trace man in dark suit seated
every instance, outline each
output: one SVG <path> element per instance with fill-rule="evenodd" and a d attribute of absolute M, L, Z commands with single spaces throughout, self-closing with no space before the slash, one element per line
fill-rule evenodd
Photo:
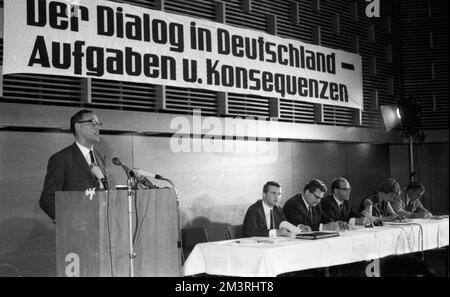
<path fill-rule="evenodd" d="M 280 184 L 273 181 L 269 181 L 263 186 L 262 200 L 259 200 L 250 206 L 247 211 L 244 220 L 243 226 L 244 236 L 248 237 L 259 236 L 287 236 L 291 234 L 287 229 L 279 228 L 281 222 L 286 221 L 281 208 L 278 205 L 281 199 L 282 190 Z"/>
<path fill-rule="evenodd" d="M 302 232 L 325 230 L 339 230 L 338 222 L 331 222 L 329 218 L 324 214 L 319 203 L 323 197 L 327 189 L 323 182 L 319 180 L 311 180 L 304 188 L 303 192 L 296 195 L 288 200 L 283 207 L 283 212 L 288 222 L 299 227 Z"/>
<path fill-rule="evenodd" d="M 105 160 L 98 152 L 94 150 L 94 144 L 98 143 L 100 139 L 100 129 L 101 123 L 93 111 L 87 110 L 81 110 L 72 116 L 70 120 L 70 129 L 75 138 L 75 142 L 69 146 L 51 156 L 48 163 L 44 184 L 39 203 L 44 212 L 53 220 L 55 219 L 55 191 L 84 191 L 88 189 L 104 190 L 108 188 L 106 177 L 105 164 Z"/>
<path fill-rule="evenodd" d="M 369 222 L 365 218 L 355 211 L 354 211 L 349 203 L 351 188 L 349 183 L 344 177 L 339 177 L 334 179 L 331 185 L 331 193 L 321 200 L 321 205 L 322 209 L 327 217 L 332 221 L 339 222 L 340 228 L 344 229 L 348 228 L 347 224 L 350 220 L 350 218 L 355 218 L 355 224 L 363 225 Z"/>

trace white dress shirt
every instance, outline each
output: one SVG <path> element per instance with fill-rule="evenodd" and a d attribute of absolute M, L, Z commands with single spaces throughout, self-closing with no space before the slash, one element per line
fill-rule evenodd
<path fill-rule="evenodd" d="M 273 210 L 273 207 L 270 207 L 263 201 L 262 200 L 263 208 L 265 216 L 267 228 L 269 231 L 269 237 L 275 237 L 277 229 L 270 229 L 270 210 Z"/>
<path fill-rule="evenodd" d="M 343 203 L 343 201 L 338 200 L 335 196 L 333 193 L 333 197 L 338 205 L 339 209 L 340 207 Z"/>
<path fill-rule="evenodd" d="M 306 201 L 303 194 L 301 196 L 303 200 L 303 201 L 305 204 L 307 208 L 308 214 L 312 215 L 311 214 L 311 208 L 307 202 Z"/>
<path fill-rule="evenodd" d="M 89 166 L 90 165 L 91 165 L 90 151 L 94 149 L 93 148 L 92 146 L 90 149 L 80 144 L 76 141 L 76 144 L 80 150 L 86 160 Z M 95 154 L 93 154 L 94 156 L 95 159 Z"/>
<path fill-rule="evenodd" d="M 410 202 L 411 200 L 408 194 L 404 195 L 406 196 L 405 207 L 406 209 L 406 207 Z"/>
<path fill-rule="evenodd" d="M 306 201 L 303 194 L 301 195 L 304 202 L 307 208 L 308 214 L 312 216 L 312 209 L 311 207 Z M 319 226 L 319 231 L 322 231 L 323 225 L 321 222 Z M 297 226 L 300 228 L 299 226 L 301 225 L 301 224 Z"/>

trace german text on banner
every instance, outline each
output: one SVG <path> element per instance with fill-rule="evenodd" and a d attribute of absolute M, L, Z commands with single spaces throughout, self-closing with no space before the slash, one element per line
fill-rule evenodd
<path fill-rule="evenodd" d="M 315 103 L 363 109 L 362 70 L 361 56 L 356 54 L 279 37 L 257 31 L 240 28 L 201 19 L 162 12 L 120 3 L 100 0 L 4 0 L 4 57 L 3 74 L 28 73 L 83 77 L 204 89 L 222 92 L 239 93 L 304 101 Z"/>

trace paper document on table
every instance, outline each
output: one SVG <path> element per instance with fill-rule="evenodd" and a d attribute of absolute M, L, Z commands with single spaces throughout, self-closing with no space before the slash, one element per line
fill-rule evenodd
<path fill-rule="evenodd" d="M 300 234 L 297 235 L 296 238 L 301 239 L 308 239 L 312 240 L 326 238 L 339 236 L 339 234 L 338 232 L 328 231 L 312 231 L 310 232 L 304 232 Z"/>
<path fill-rule="evenodd" d="M 256 246 L 267 245 L 271 245 L 289 240 L 289 238 L 285 237 L 252 237 L 250 238 L 246 238 L 232 241 L 226 243 L 231 243 L 232 245 L 247 246 Z"/>
<path fill-rule="evenodd" d="M 290 234 L 291 232 L 293 236 L 294 235 L 301 233 L 301 229 L 296 226 L 286 221 L 284 221 L 280 223 L 279 228 L 284 228 L 290 231 Z"/>
<path fill-rule="evenodd" d="M 428 219 L 437 220 L 441 220 L 445 218 L 447 218 L 448 220 L 449 216 L 450 215 L 433 215 Z"/>
<path fill-rule="evenodd" d="M 404 220 L 399 220 L 388 222 L 383 222 L 384 224 L 389 225 L 408 225 L 412 223 L 414 221 L 411 219 L 402 219 Z"/>

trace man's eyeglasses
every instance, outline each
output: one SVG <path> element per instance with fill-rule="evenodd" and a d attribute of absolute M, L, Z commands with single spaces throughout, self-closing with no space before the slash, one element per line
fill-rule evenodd
<path fill-rule="evenodd" d="M 351 187 L 347 187 L 349 188 L 337 188 L 340 190 L 345 191 L 348 192 L 346 191 L 351 191 Z"/>
<path fill-rule="evenodd" d="M 310 193 L 312 193 L 317 200 L 321 200 L 323 197 L 320 196 L 315 194 L 313 191 L 310 191 Z"/>
<path fill-rule="evenodd" d="M 94 128 L 101 127 L 102 125 L 102 123 L 100 122 L 98 122 L 94 120 L 83 120 L 85 121 L 80 121 L 76 123 L 91 123 L 91 126 Z"/>

